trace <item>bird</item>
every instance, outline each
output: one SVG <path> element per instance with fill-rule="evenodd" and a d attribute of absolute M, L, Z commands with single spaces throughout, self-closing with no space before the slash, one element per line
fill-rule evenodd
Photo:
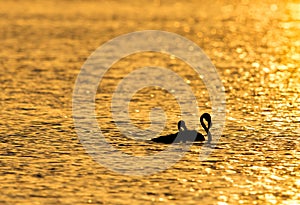
<path fill-rule="evenodd" d="M 160 143 L 171 144 L 180 133 L 180 135 L 188 130 L 187 129 L 187 128 L 184 121 L 183 120 L 179 120 L 181 121 L 178 121 L 177 125 L 178 129 L 178 132 L 173 134 L 166 135 L 151 139 L 151 141 Z"/>
<path fill-rule="evenodd" d="M 178 132 L 174 134 L 171 134 L 151 139 L 151 141 L 160 143 L 169 144 L 173 143 L 177 138 L 176 142 L 182 142 L 201 141 L 205 141 L 205 137 L 200 133 L 199 133 L 195 130 L 188 130 L 184 121 L 180 120 L 178 123 Z M 211 134 L 209 130 L 212 125 L 211 118 L 210 114 L 206 113 L 205 113 L 201 115 L 200 119 L 200 123 L 201 125 L 204 129 L 207 134 L 208 138 L 208 142 L 210 143 L 212 139 Z M 206 120 L 208 125 L 206 126 L 205 122 L 204 124 L 204 119 Z"/>

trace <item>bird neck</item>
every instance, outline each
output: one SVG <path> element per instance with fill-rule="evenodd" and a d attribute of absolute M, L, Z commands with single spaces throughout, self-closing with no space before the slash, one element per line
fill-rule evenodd
<path fill-rule="evenodd" d="M 208 131 L 207 133 L 208 139 L 206 140 L 210 143 L 212 141 L 212 137 L 210 131 Z"/>
<path fill-rule="evenodd" d="M 200 120 L 201 125 L 204 129 L 207 134 L 209 131 L 210 126 L 210 122 L 208 122 L 208 128 L 206 125 L 203 120 L 205 118 L 201 117 Z"/>
<path fill-rule="evenodd" d="M 181 131 L 186 131 L 187 129 L 187 128 L 184 121 L 179 121 L 178 124 L 178 129 L 179 133 Z"/>

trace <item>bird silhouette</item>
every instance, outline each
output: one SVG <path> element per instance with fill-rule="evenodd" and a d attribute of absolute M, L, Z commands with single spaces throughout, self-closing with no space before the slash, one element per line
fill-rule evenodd
<path fill-rule="evenodd" d="M 151 139 L 151 141 L 160 143 L 169 144 L 173 143 L 176 138 L 176 142 L 184 142 L 201 141 L 205 141 L 205 137 L 200 133 L 199 133 L 195 130 L 188 130 L 184 121 L 180 120 L 178 123 L 178 132 L 176 133 L 163 136 L 160 136 L 156 138 Z M 205 113 L 201 115 L 200 119 L 200 123 L 201 125 L 204 129 L 208 137 L 207 142 L 211 142 L 212 139 L 211 134 L 209 130 L 210 129 L 212 125 L 211 118 L 210 114 L 206 113 Z M 204 119 L 206 120 L 208 125 L 206 126 L 205 122 L 204 124 Z"/>

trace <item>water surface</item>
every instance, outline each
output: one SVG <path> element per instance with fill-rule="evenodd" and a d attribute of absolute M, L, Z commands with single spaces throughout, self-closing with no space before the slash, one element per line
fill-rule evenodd
<path fill-rule="evenodd" d="M 161 1 L 142 2 L 110 1 L 99 3 L 92 1 L 51 1 L 43 2 L 29 1 L 11 1 L 0 3 L 0 35 L 1 39 L 0 62 L 1 113 L 0 126 L 0 204 L 187 204 L 300 204 L 300 181 L 299 86 L 300 78 L 299 49 L 300 2 L 258 1 L 217 1 L 211 4 L 204 1 L 185 2 Z M 75 132 L 72 116 L 72 94 L 76 78 L 84 61 L 98 46 L 112 38 L 122 34 L 144 29 L 158 29 L 177 33 L 197 43 L 211 59 L 215 65 L 226 90 L 226 125 L 213 153 L 204 161 L 199 161 L 201 146 L 193 146 L 183 159 L 165 171 L 146 177 L 126 176 L 111 171 L 94 161 L 86 152 Z M 140 156 L 156 153 L 164 149 L 165 145 L 132 140 L 123 136 L 115 125 L 110 112 L 111 96 L 119 82 L 127 74 L 141 66 L 156 66 L 167 67 L 180 75 L 191 87 L 198 101 L 199 114 L 212 111 L 208 93 L 200 77 L 185 63 L 171 56 L 148 52 L 129 56 L 114 64 L 101 83 L 96 98 L 97 119 L 107 140 L 117 149 L 129 154 Z M 132 123 L 144 129 L 150 125 L 149 112 L 152 107 L 161 106 L 165 111 L 169 119 L 162 134 L 176 132 L 176 122 L 180 119 L 180 109 L 171 93 L 155 88 L 145 88 L 136 93 L 129 106 Z"/>

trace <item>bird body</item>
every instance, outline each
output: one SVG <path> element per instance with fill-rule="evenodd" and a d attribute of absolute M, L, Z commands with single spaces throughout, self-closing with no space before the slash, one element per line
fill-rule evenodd
<path fill-rule="evenodd" d="M 177 136 L 181 138 L 182 134 L 187 131 L 187 129 L 184 121 L 182 120 L 181 119 L 178 123 L 178 131 L 177 133 L 161 136 L 153 139 L 150 141 L 162 143 L 169 144 L 173 143 L 173 142 L 177 137 Z"/>

